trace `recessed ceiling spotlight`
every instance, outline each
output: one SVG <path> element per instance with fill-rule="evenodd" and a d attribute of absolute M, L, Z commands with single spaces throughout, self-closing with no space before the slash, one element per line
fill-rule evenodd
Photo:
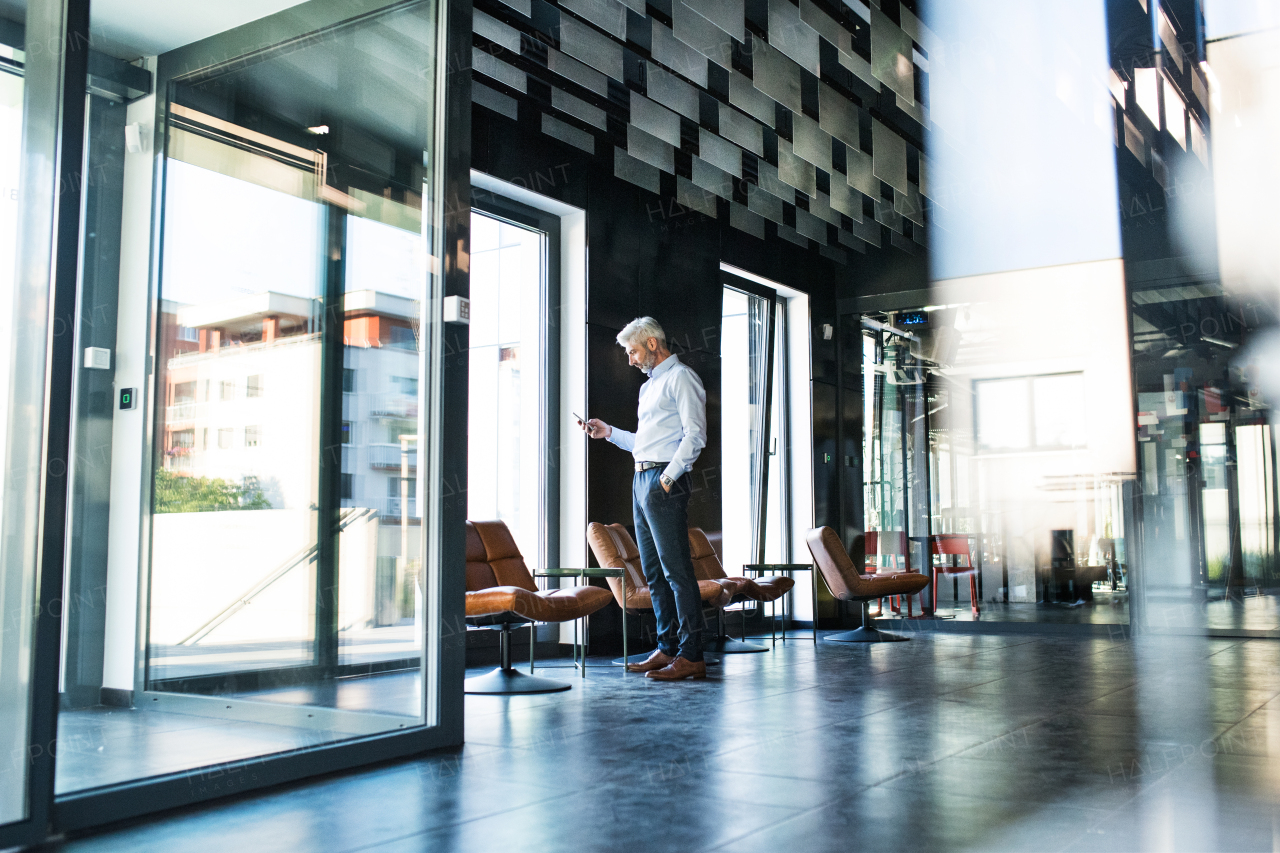
<path fill-rule="evenodd" d="M 318 135 L 328 134 L 330 129 L 328 125 L 319 125 L 307 128 L 308 132 Z"/>

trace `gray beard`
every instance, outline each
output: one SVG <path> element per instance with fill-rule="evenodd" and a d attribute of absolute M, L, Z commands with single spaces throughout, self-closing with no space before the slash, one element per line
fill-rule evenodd
<path fill-rule="evenodd" d="M 650 375 L 652 371 L 657 365 L 657 358 L 656 353 L 648 353 L 642 362 L 640 368 L 645 375 Z"/>

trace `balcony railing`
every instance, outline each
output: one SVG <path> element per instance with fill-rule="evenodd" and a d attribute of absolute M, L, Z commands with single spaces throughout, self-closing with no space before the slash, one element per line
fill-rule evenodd
<path fill-rule="evenodd" d="M 197 415 L 199 404 L 193 401 L 189 402 L 184 402 L 166 407 L 165 412 L 166 423 L 172 423 L 182 421 L 193 420 Z"/>
<path fill-rule="evenodd" d="M 394 470 L 401 470 L 402 464 L 402 450 L 399 444 L 385 443 L 381 444 L 372 444 L 367 447 L 370 466 L 374 468 Z M 408 464 L 411 471 L 417 470 L 417 450 L 412 447 L 408 452 Z"/>
<path fill-rule="evenodd" d="M 392 523 L 397 519 L 401 518 L 402 504 L 402 499 L 397 497 L 387 497 L 366 502 L 375 504 L 381 517 Z M 408 500 L 408 515 L 412 518 L 420 518 L 415 497 Z"/>

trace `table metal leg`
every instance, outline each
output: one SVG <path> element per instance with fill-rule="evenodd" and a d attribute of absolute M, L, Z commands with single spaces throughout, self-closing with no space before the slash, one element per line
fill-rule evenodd
<path fill-rule="evenodd" d="M 781 625 L 782 641 L 785 645 L 787 638 L 787 622 L 789 609 L 788 604 L 788 600 L 792 592 L 787 592 L 781 599 L 782 621 Z"/>
<path fill-rule="evenodd" d="M 817 646 L 818 632 L 817 624 L 818 618 L 818 596 L 817 573 L 817 568 L 816 564 L 810 572 L 812 580 L 813 599 L 812 618 L 812 637 L 814 646 Z"/>

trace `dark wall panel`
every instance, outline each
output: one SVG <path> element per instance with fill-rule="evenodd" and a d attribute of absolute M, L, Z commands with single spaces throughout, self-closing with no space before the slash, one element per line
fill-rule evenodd
<path fill-rule="evenodd" d="M 643 204 L 641 196 L 649 196 L 645 191 L 600 174 L 592 183 L 591 202 L 587 208 L 588 230 L 588 283 L 587 316 L 590 323 L 612 328 L 615 334 L 642 312 L 639 290 L 639 261 L 644 220 L 636 211 Z"/>
<path fill-rule="evenodd" d="M 642 313 L 653 315 L 663 324 L 674 351 L 694 350 L 719 355 L 722 298 L 719 269 L 720 257 L 718 220 L 688 213 L 675 226 L 660 217 L 646 225 L 639 267 L 639 292 Z"/>
<path fill-rule="evenodd" d="M 615 340 L 618 329 L 588 324 L 588 377 L 587 381 L 588 415 L 630 431 L 635 431 L 638 393 L 645 377 L 637 370 L 628 365 L 625 353 Z M 631 455 L 607 441 L 597 440 L 588 444 L 588 520 L 603 523 L 621 523 L 630 527 L 632 518 L 631 483 L 633 472 Z"/>
<path fill-rule="evenodd" d="M 815 522 L 848 534 L 861 525 L 859 470 L 843 468 L 844 457 L 860 455 L 859 407 L 851 400 L 842 413 L 839 393 L 838 302 L 877 288 L 927 288 L 927 271 L 922 252 L 912 255 L 890 247 L 848 253 L 846 264 L 779 237 L 776 224 L 767 222 L 764 241 L 728 226 L 728 205 L 721 201 L 713 218 L 614 177 L 613 149 L 597 143 L 595 156 L 539 133 L 539 106 L 521 99 L 517 122 L 482 107 L 473 108 L 473 168 L 587 210 L 587 373 L 588 415 L 634 430 L 641 373 L 629 366 L 614 336 L 630 320 L 645 313 L 656 317 L 668 332 L 673 350 L 702 377 L 708 400 L 708 444 L 694 468 L 689 522 L 713 532 L 722 529 L 722 469 L 745 461 L 722 459 L 720 440 L 720 369 L 721 261 L 809 294 L 813 365 Z M 588 517 L 594 521 L 631 523 L 631 456 L 604 441 L 594 441 L 588 449 Z M 617 628 L 603 612 L 592 624 L 596 638 L 616 636 Z M 835 613 L 824 589 L 823 615 Z M 831 340 L 824 337 L 824 326 L 832 327 Z M 662 189 L 673 183 L 664 174 Z"/>

